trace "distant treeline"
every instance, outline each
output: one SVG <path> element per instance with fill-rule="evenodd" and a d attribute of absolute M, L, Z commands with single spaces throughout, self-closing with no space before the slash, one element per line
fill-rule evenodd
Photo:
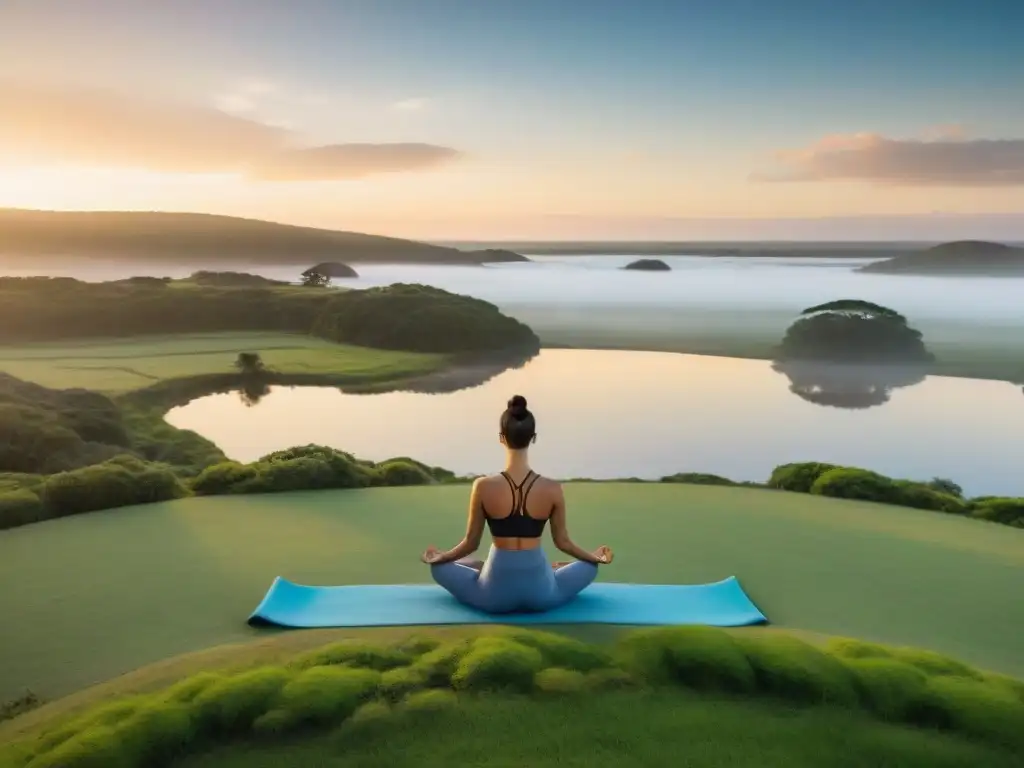
<path fill-rule="evenodd" d="M 0 278 L 0 344 L 14 344 L 84 338 L 234 331 L 271 331 L 313 334 L 332 341 L 384 349 L 451 354 L 514 349 L 536 351 L 540 341 L 529 327 L 503 314 L 491 303 L 426 286 L 403 284 L 365 290 L 340 291 L 275 285 L 249 275 L 237 275 L 234 283 L 223 274 L 204 278 L 173 282 L 158 278 L 140 278 L 104 283 L 87 283 L 70 278 Z"/>

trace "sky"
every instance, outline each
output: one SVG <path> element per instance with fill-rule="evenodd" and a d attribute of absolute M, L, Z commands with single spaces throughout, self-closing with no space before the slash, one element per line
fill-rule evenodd
<path fill-rule="evenodd" d="M 813 228 L 817 236 L 887 237 L 940 221 L 979 237 L 1009 221 L 1024 230 L 1024 1 L 1012 0 L 507 0 L 0 0 L 0 207 L 196 211 L 425 239 L 508 239 L 665 238 L 767 232 L 782 239 Z"/>

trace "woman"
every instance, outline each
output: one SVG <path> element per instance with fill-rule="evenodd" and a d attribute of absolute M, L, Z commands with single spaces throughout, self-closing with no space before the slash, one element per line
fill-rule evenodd
<path fill-rule="evenodd" d="M 462 603 L 492 613 L 549 610 L 569 602 L 595 579 L 599 564 L 611 564 L 614 553 L 605 545 L 590 553 L 573 543 L 568 534 L 564 496 L 560 483 L 539 476 L 530 468 L 527 451 L 536 438 L 536 424 L 524 397 L 517 395 L 510 399 L 500 419 L 500 440 L 507 450 L 506 468 L 502 473 L 477 479 L 472 486 L 466 535 L 458 545 L 444 553 L 430 546 L 420 559 L 431 566 L 433 579 Z M 542 533 L 549 520 L 554 545 L 577 562 L 549 564 L 540 546 Z M 465 559 L 479 548 L 485 524 L 489 527 L 493 542 L 486 562 Z"/>

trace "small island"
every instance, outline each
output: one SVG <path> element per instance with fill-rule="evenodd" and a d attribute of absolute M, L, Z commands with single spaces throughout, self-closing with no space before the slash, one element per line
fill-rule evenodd
<path fill-rule="evenodd" d="M 303 272 L 301 276 L 306 277 L 315 273 L 331 279 L 342 279 L 359 278 L 358 273 L 350 266 L 341 262 L 322 262 L 311 267 Z"/>
<path fill-rule="evenodd" d="M 955 241 L 918 251 L 904 253 L 885 260 L 871 263 L 859 268 L 859 272 L 881 274 L 965 277 L 1024 277 L 1024 248 L 986 241 Z"/>
<path fill-rule="evenodd" d="M 666 263 L 659 259 L 652 259 L 647 258 L 634 261 L 621 268 L 625 270 L 648 271 L 671 271 L 671 267 Z"/>

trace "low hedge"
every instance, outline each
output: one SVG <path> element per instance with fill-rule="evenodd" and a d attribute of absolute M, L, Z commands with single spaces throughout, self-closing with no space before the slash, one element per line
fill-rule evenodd
<path fill-rule="evenodd" d="M 291 491 L 415 485 L 468 481 L 445 469 L 424 464 L 409 457 L 397 457 L 376 463 L 327 446 L 307 445 L 274 452 L 248 464 L 225 460 L 208 466 L 191 479 L 166 463 L 145 461 L 131 455 L 119 455 L 98 464 L 47 476 L 12 473 L 0 474 L 0 530 L 71 514 L 178 498 L 188 494 L 211 495 L 270 493 Z M 736 482 L 722 476 L 705 473 L 679 473 L 660 478 L 659 482 L 722 486 L 761 487 L 845 499 L 860 500 L 968 516 L 1024 529 L 1024 498 L 984 496 L 965 500 L 954 482 L 937 478 L 928 482 L 895 479 L 864 469 L 817 462 L 800 462 L 777 466 L 766 483 Z M 649 482 L 635 478 L 618 482 Z"/>
<path fill-rule="evenodd" d="M 269 666 L 232 673 L 204 672 L 161 691 L 112 701 L 63 721 L 51 723 L 0 754 L 0 764 L 14 768 L 70 768 L 151 766 L 237 738 L 283 739 L 305 730 L 339 726 L 344 730 L 390 722 L 403 713 L 458 706 L 463 697 L 494 693 L 546 696 L 593 695 L 625 687 L 676 687 L 700 692 L 773 698 L 804 706 L 824 705 L 860 710 L 892 723 L 949 731 L 1008 748 L 1024 750 L 1024 682 L 983 672 L 936 653 L 838 639 L 820 648 L 784 634 L 737 634 L 706 627 L 662 627 L 629 632 L 610 647 L 593 646 L 561 636 L 519 629 L 491 631 L 451 641 L 414 638 L 392 646 L 339 643 Z"/>
<path fill-rule="evenodd" d="M 25 476 L 24 485 L 0 485 L 0 530 L 40 521 L 99 510 L 177 499 L 191 494 L 200 495 L 246 494 L 325 489 L 418 485 L 459 480 L 454 474 L 441 468 L 434 468 L 403 456 L 378 463 L 358 459 L 350 454 L 325 446 L 308 445 L 271 453 L 249 464 L 227 461 L 209 466 L 192 479 L 182 478 L 167 464 L 144 461 L 132 455 L 120 455 L 99 464 L 43 477 Z"/>
<path fill-rule="evenodd" d="M 248 494 L 306 490 L 355 488 L 430 484 L 458 479 L 454 474 L 441 468 L 434 468 L 405 457 L 394 458 L 378 463 L 359 459 L 348 453 L 324 446 L 308 445 L 271 453 L 249 464 L 227 461 L 207 467 L 192 481 L 192 488 L 197 495 Z"/>

